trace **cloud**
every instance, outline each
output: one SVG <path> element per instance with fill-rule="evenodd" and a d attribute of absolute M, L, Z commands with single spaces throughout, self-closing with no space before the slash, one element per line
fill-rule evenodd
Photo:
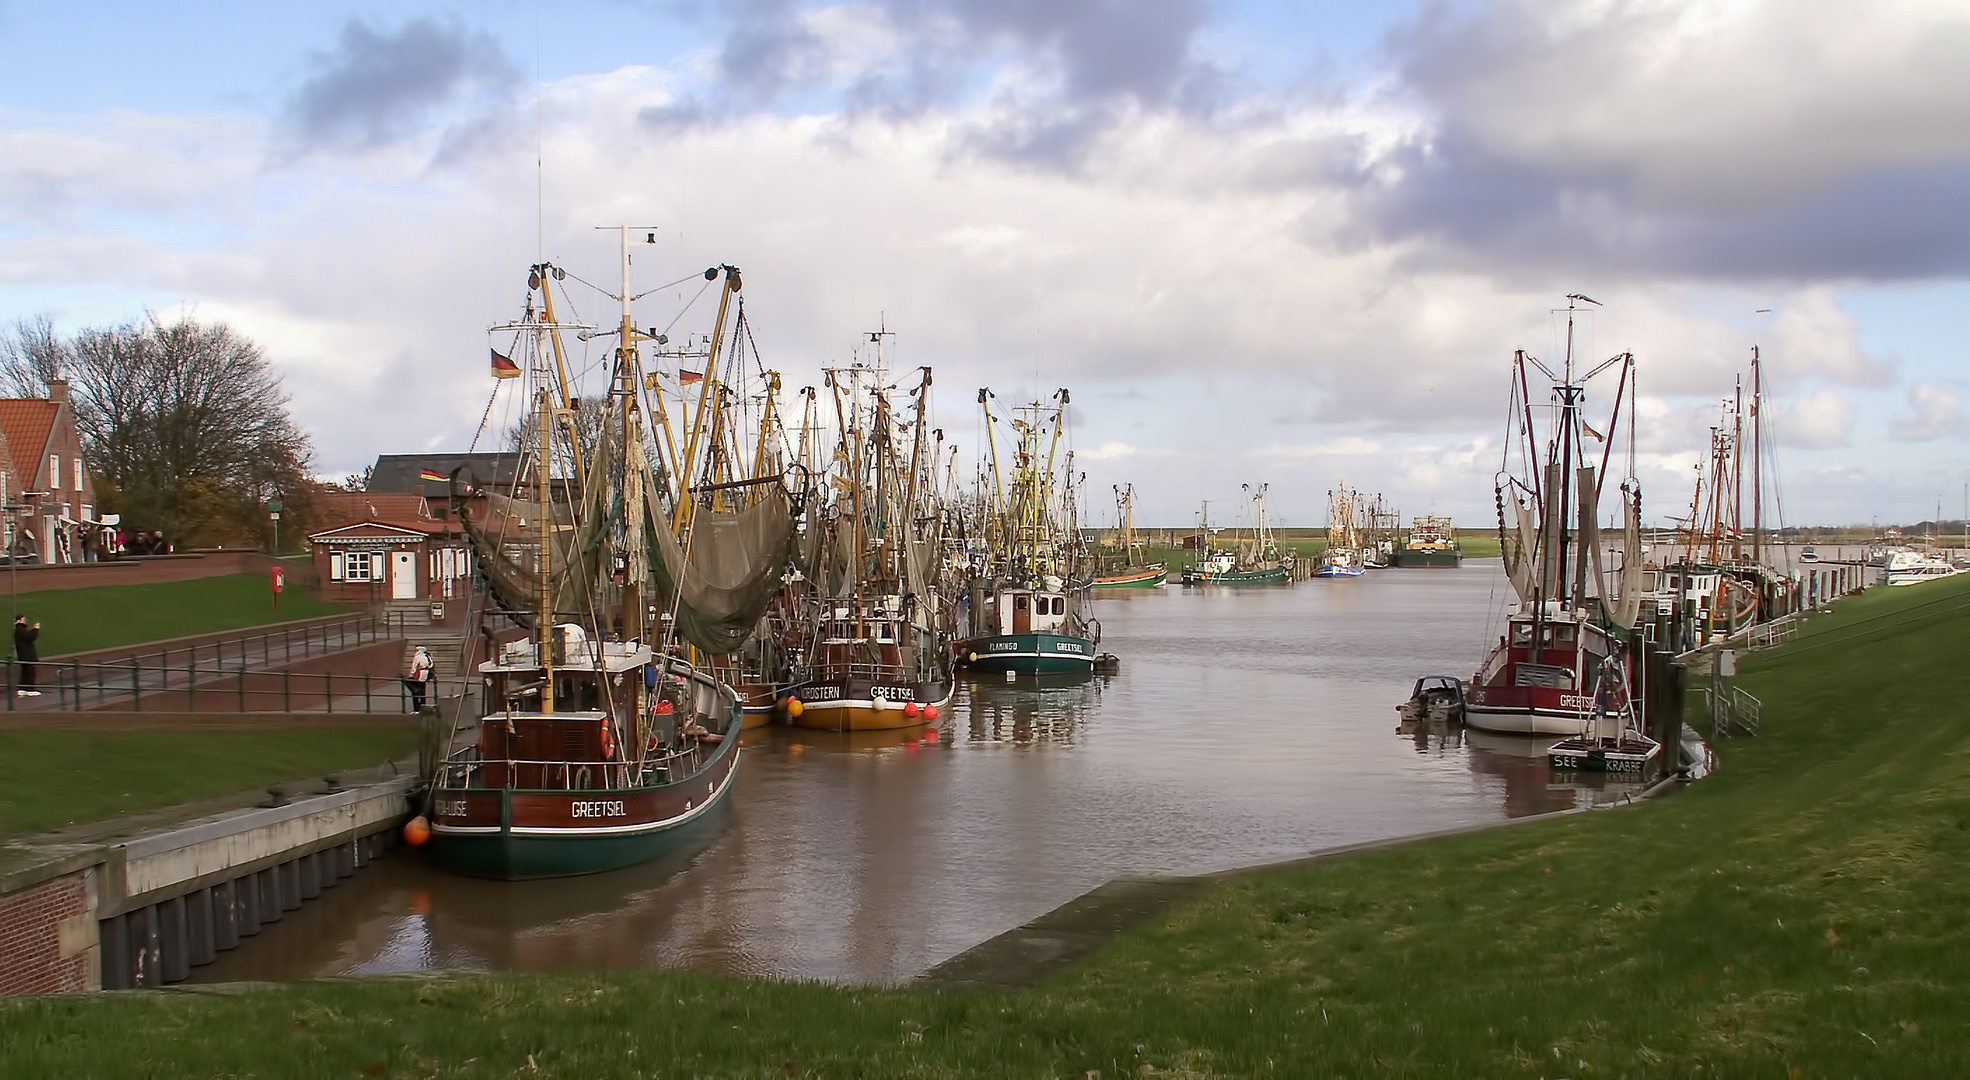
<path fill-rule="evenodd" d="M 1782 0 L 1497 0 L 1469 7 L 1431 6 L 1391 40 L 1401 88 L 1433 119 L 1415 138 L 1360 167 L 1364 229 L 1377 237 L 1426 239 L 1415 257 L 1442 264 L 1564 267 L 1618 274 L 1665 273 L 1796 281 L 1847 275 L 1886 279 L 1970 272 L 1970 64 L 1970 10 L 1909 0 L 1836 0 L 1807 6 Z"/>
<path fill-rule="evenodd" d="M 1890 429 L 1893 438 L 1906 442 L 1928 442 L 1947 436 L 1960 435 L 1965 428 L 1961 398 L 1956 392 L 1930 382 L 1918 381 L 1909 386 L 1907 397 L 1913 415 L 1891 421 Z"/>
<path fill-rule="evenodd" d="M 520 75 L 495 38 L 469 30 L 462 22 L 421 17 L 402 24 L 395 32 L 379 30 L 354 17 L 345 24 L 334 47 L 311 58 L 312 72 L 286 101 L 280 117 L 280 153 L 289 161 L 316 151 L 361 152 L 395 144 L 422 130 L 436 112 L 473 96 L 494 104 L 505 102 Z"/>
<path fill-rule="evenodd" d="M 1770 406 L 1769 426 L 1776 445 L 1782 449 L 1826 449 L 1849 446 L 1854 428 L 1855 409 L 1851 401 L 1837 390 L 1827 388 L 1787 401 L 1779 401 Z"/>
<path fill-rule="evenodd" d="M 1135 446 L 1119 441 L 1112 440 L 1101 443 L 1096 449 L 1080 451 L 1080 455 L 1085 458 L 1096 460 L 1106 460 L 1130 457 L 1137 454 L 1138 450 Z"/>
<path fill-rule="evenodd" d="M 1833 289 L 1822 286 L 1801 291 L 1788 300 L 1771 325 L 1775 348 L 1770 350 L 1770 368 L 1783 376 L 1796 377 L 1818 375 L 1844 385 L 1860 387 L 1881 387 L 1893 381 L 1895 364 L 1870 356 L 1860 347 L 1855 319 L 1839 307 Z"/>

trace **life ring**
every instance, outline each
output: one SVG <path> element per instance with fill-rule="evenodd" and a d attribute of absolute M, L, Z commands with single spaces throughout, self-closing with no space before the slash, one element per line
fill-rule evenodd
<path fill-rule="evenodd" d="M 601 726 L 601 746 L 602 754 L 605 759 L 615 757 L 615 742 L 612 724 L 605 720 Z"/>

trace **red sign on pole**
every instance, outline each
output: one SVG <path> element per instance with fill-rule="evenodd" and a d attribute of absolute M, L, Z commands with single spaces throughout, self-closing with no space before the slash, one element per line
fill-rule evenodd
<path fill-rule="evenodd" d="M 271 591 L 276 594 L 281 593 L 284 588 L 284 573 L 282 567 L 276 566 L 270 570 L 270 577 Z"/>

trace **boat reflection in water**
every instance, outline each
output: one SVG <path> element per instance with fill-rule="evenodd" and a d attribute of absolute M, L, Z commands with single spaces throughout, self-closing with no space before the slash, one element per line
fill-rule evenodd
<path fill-rule="evenodd" d="M 1024 744 L 1039 742 L 1071 745 L 1084 738 L 1084 726 L 1095 714 L 1105 682 L 1112 677 L 1087 674 L 1018 675 L 1009 672 L 1001 676 L 983 676 L 971 683 L 969 696 L 960 712 L 965 738 L 971 743 L 1007 743 Z"/>
<path fill-rule="evenodd" d="M 1551 769 L 1545 740 L 1467 729 L 1463 736 L 1472 773 L 1502 780 L 1505 812 L 1510 818 L 1618 802 L 1639 796 L 1649 784 L 1634 774 Z"/>

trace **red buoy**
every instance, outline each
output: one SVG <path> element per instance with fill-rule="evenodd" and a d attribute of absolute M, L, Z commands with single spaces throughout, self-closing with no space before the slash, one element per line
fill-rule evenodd
<path fill-rule="evenodd" d="M 422 846 L 430 840 L 431 832 L 427 819 L 422 814 L 412 818 L 403 828 L 403 836 L 406 841 L 413 846 Z"/>
<path fill-rule="evenodd" d="M 912 701 L 905 704 L 903 711 L 906 717 L 914 718 L 918 716 L 919 712 L 919 708 L 916 702 Z"/>
<path fill-rule="evenodd" d="M 929 704 L 924 707 L 924 715 L 927 721 L 934 722 L 939 718 L 939 710 L 935 704 Z"/>

